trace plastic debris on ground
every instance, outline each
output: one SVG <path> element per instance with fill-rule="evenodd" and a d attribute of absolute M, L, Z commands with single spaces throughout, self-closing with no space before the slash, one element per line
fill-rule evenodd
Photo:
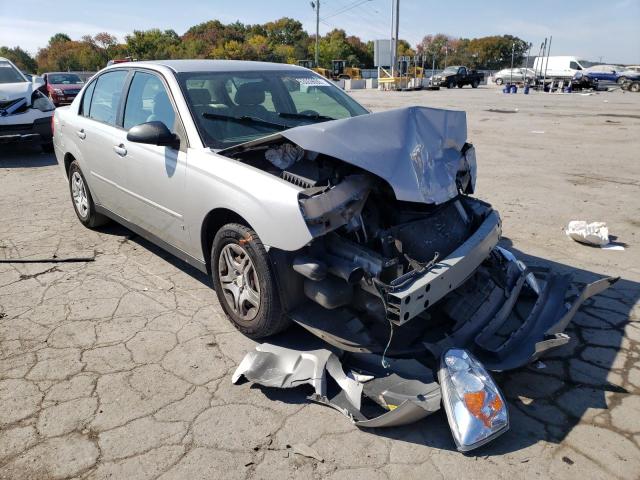
<path fill-rule="evenodd" d="M 609 233 L 608 228 L 605 222 L 594 222 L 590 223 L 580 220 L 575 220 L 569 222 L 565 232 L 567 236 L 580 243 L 589 244 L 587 245 L 603 246 L 609 244 Z"/>

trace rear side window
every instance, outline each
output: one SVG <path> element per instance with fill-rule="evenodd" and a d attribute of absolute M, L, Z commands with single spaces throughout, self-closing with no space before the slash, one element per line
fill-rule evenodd
<path fill-rule="evenodd" d="M 168 95 L 163 83 L 156 75 L 142 72 L 136 72 L 130 86 L 125 107 L 124 118 L 124 128 L 128 130 L 132 127 L 144 123 L 154 121 L 159 121 L 165 124 L 167 128 L 173 131 L 176 116 Z"/>
<path fill-rule="evenodd" d="M 96 84 L 96 82 L 92 82 L 87 88 L 84 93 L 82 102 L 81 115 L 86 116 L 90 115 L 89 114 L 91 101 L 92 97 Z"/>
<path fill-rule="evenodd" d="M 93 119 L 99 121 L 112 125 L 116 124 L 117 113 L 124 83 L 127 76 L 128 72 L 123 69 L 103 74 L 97 79 L 92 96 L 90 109 L 88 116 Z"/>

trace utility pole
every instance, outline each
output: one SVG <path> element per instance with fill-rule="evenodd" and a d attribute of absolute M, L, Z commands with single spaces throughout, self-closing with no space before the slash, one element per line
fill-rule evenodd
<path fill-rule="evenodd" d="M 510 79 L 510 85 L 513 84 L 513 70 L 514 56 L 515 42 L 513 42 L 512 45 L 511 60 Z"/>
<path fill-rule="evenodd" d="M 445 42 L 445 61 L 444 66 L 445 70 L 447 68 L 448 52 L 448 46 Z"/>
<path fill-rule="evenodd" d="M 315 0 L 315 4 L 312 0 L 310 3 L 312 7 L 316 12 L 316 29 L 315 50 L 315 67 L 319 67 L 319 37 L 320 5 L 320 0 Z"/>
<path fill-rule="evenodd" d="M 400 0 L 395 0 L 395 39 L 393 55 L 394 59 L 394 63 L 397 63 L 398 52 L 399 32 L 399 18 Z"/>

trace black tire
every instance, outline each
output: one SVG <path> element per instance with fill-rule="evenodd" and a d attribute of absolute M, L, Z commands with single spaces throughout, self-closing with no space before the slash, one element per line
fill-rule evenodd
<path fill-rule="evenodd" d="M 53 142 L 47 142 L 41 144 L 41 148 L 44 153 L 53 153 L 54 151 L 54 147 Z"/>
<path fill-rule="evenodd" d="M 497 85 L 501 85 L 503 84 L 503 80 L 502 78 L 499 78 L 495 79 L 495 84 Z"/>
<path fill-rule="evenodd" d="M 627 79 L 626 77 L 622 76 L 617 79 L 617 83 L 618 85 L 622 85 Z"/>
<path fill-rule="evenodd" d="M 640 92 L 640 82 L 632 82 L 630 86 L 629 87 L 629 91 L 634 92 Z"/>
<path fill-rule="evenodd" d="M 93 229 L 108 223 L 109 219 L 103 215 L 96 212 L 95 206 L 89 189 L 84 176 L 76 160 L 74 160 L 70 165 L 68 174 L 69 182 L 69 188 L 75 213 L 82 224 L 88 228 Z M 75 173 L 80 176 L 86 197 L 87 204 L 87 208 L 86 212 L 80 211 L 75 199 L 73 189 L 73 183 L 76 178 Z"/>
<path fill-rule="evenodd" d="M 460 83 L 456 86 L 459 88 L 463 88 L 464 85 L 461 83 Z"/>
<path fill-rule="evenodd" d="M 214 287 L 221 306 L 230 320 L 239 331 L 250 338 L 258 339 L 270 336 L 286 329 L 290 324 L 289 318 L 285 316 L 282 310 L 275 274 L 266 251 L 256 232 L 245 226 L 234 222 L 223 226 L 216 234 L 213 241 L 211 255 L 211 273 Z M 234 244 L 245 252 L 251 261 L 259 289 L 259 306 L 253 314 L 253 318 L 243 318 L 241 312 L 236 312 L 234 306 L 230 305 L 230 299 L 231 293 L 225 293 L 220 272 L 220 262 L 223 249 L 230 244 Z M 233 283 L 227 281 L 226 285 Z M 245 287 L 244 281 L 242 287 Z"/>
<path fill-rule="evenodd" d="M 449 80 L 447 83 L 447 88 L 450 89 L 454 88 L 455 86 L 455 82 L 453 80 Z"/>
<path fill-rule="evenodd" d="M 471 87 L 475 89 L 476 88 L 477 88 L 479 84 L 478 80 L 474 80 L 471 84 Z"/>

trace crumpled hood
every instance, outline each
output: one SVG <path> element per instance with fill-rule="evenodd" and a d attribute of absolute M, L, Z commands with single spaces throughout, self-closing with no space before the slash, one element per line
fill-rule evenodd
<path fill-rule="evenodd" d="M 26 98 L 28 103 L 30 104 L 32 92 L 33 92 L 33 84 L 30 82 L 20 82 L 16 83 L 6 83 L 0 84 L 0 102 L 5 102 L 14 100 L 22 98 Z"/>
<path fill-rule="evenodd" d="M 304 149 L 328 155 L 364 169 L 384 179 L 391 185 L 398 200 L 427 203 L 444 203 L 457 195 L 456 176 L 463 160 L 462 149 L 466 141 L 466 112 L 420 107 L 409 107 L 332 121 L 297 127 L 278 133 Z"/>

